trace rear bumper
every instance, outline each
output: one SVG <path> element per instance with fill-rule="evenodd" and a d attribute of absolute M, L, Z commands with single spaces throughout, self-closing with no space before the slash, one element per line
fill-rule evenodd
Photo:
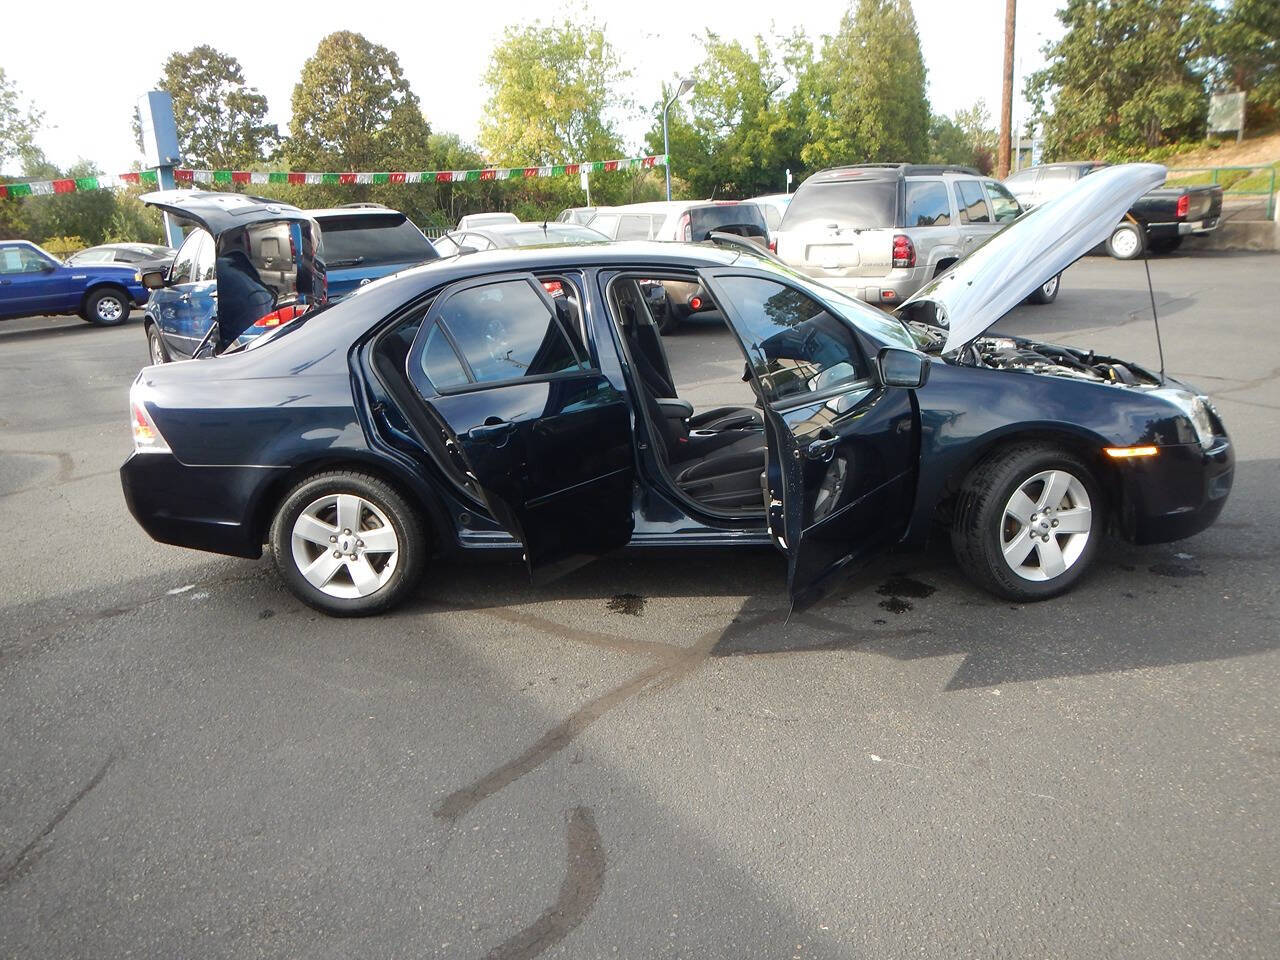
<path fill-rule="evenodd" d="M 256 558 L 262 554 L 262 532 L 256 520 L 254 505 L 281 471 L 275 468 L 251 467 L 191 466 L 184 464 L 170 453 L 133 453 L 120 468 L 121 483 L 126 503 L 133 517 L 152 538 L 160 542 L 239 557 Z"/>
<path fill-rule="evenodd" d="M 1122 493 L 1120 520 L 1121 534 L 1138 544 L 1162 543 L 1189 537 L 1209 527 L 1220 515 L 1232 487 L 1235 460 L 1233 448 L 1227 436 L 1219 436 L 1207 451 L 1198 444 L 1162 446 L 1156 456 L 1118 463 Z"/>
<path fill-rule="evenodd" d="M 1200 220 L 1190 221 L 1178 221 L 1148 224 L 1147 231 L 1149 236 L 1156 239 L 1160 239 L 1191 235 L 1206 235 L 1218 229 L 1221 222 L 1218 216 L 1210 216 Z"/>
<path fill-rule="evenodd" d="M 890 274 L 880 277 L 814 277 L 819 281 L 848 295 L 869 303 L 893 307 L 899 305 L 921 288 L 929 278 L 929 271 L 926 266 L 906 269 L 896 269 Z"/>

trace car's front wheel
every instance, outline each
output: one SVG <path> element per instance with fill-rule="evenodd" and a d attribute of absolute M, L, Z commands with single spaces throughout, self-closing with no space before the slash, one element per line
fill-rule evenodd
<path fill-rule="evenodd" d="M 335 616 L 362 616 L 381 612 L 400 602 L 416 583 L 426 558 L 427 544 L 423 526 L 415 511 L 398 491 L 379 478 L 357 472 L 335 471 L 314 476 L 296 486 L 285 498 L 275 516 L 269 536 L 275 563 L 286 584 L 304 603 Z"/>
<path fill-rule="evenodd" d="M 962 486 L 952 527 L 952 543 L 958 562 L 979 585 L 1002 597 L 1022 602 L 1046 599 L 1068 590 L 1083 576 L 1095 556 L 1105 528 L 1105 508 L 1102 493 L 1091 468 L 1076 455 L 1052 446 L 1028 443 L 1012 445 L 990 456 L 971 471 Z"/>
<path fill-rule="evenodd" d="M 1032 304 L 1041 305 L 1046 305 L 1055 301 L 1058 294 L 1061 280 L 1061 273 L 1051 278 L 1044 284 L 1033 292 L 1028 299 Z"/>
<path fill-rule="evenodd" d="M 129 317 L 130 303 L 127 293 L 116 288 L 107 287 L 94 291 L 85 301 L 83 318 L 92 324 L 104 326 L 113 326 L 121 324 Z"/>
<path fill-rule="evenodd" d="M 151 365 L 157 365 L 169 362 L 170 358 L 157 326 L 153 323 L 147 326 L 148 349 Z"/>

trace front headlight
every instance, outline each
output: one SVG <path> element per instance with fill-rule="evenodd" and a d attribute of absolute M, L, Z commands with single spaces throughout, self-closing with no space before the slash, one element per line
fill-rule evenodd
<path fill-rule="evenodd" d="M 1193 394 L 1185 390 L 1173 389 L 1161 389 L 1153 392 L 1178 407 L 1191 421 L 1201 447 L 1208 449 L 1214 441 L 1214 430 L 1207 397 Z"/>

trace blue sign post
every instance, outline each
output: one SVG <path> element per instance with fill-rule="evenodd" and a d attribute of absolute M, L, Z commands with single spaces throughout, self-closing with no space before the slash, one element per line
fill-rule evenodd
<path fill-rule="evenodd" d="M 138 106 L 145 162 L 147 167 L 156 169 L 159 189 L 166 190 L 175 189 L 174 169 L 180 164 L 181 160 L 171 95 L 165 91 L 150 91 L 139 98 Z M 169 214 L 164 213 L 164 225 L 167 244 L 176 248 L 183 240 L 182 230 Z"/>

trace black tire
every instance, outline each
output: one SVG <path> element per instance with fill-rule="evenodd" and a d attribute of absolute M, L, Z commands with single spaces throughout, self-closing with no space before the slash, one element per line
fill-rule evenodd
<path fill-rule="evenodd" d="M 405 498 L 389 484 L 376 477 L 352 471 L 336 470 L 315 475 L 299 483 L 285 496 L 272 522 L 269 540 L 275 564 L 286 585 L 303 603 L 332 616 L 366 616 L 386 611 L 402 601 L 418 582 L 427 559 L 428 542 L 421 519 Z M 394 567 L 383 584 L 366 596 L 334 597 L 310 582 L 299 567 L 294 548 L 294 528 L 305 509 L 326 497 L 350 493 L 380 511 L 390 523 L 398 543 Z M 342 576 L 355 587 L 349 564 L 346 573 L 340 568 L 329 580 L 332 589 L 343 588 Z M 326 546 L 314 558 L 329 552 Z"/>
<path fill-rule="evenodd" d="M 146 328 L 149 357 L 152 365 L 164 364 L 170 362 L 171 358 L 156 325 L 148 321 Z"/>
<path fill-rule="evenodd" d="M 1055 301 L 1061 286 L 1061 272 L 1033 292 L 1028 298 L 1029 303 L 1039 305 L 1047 305 Z"/>
<path fill-rule="evenodd" d="M 102 326 L 116 326 L 125 323 L 130 315 L 131 303 L 128 293 L 121 288 L 108 286 L 96 289 L 89 294 L 85 301 L 82 318 L 92 324 Z"/>
<path fill-rule="evenodd" d="M 1181 245 L 1184 238 L 1180 235 L 1176 236 L 1150 240 L 1149 248 L 1153 252 L 1159 254 L 1165 254 L 1175 252 Z"/>
<path fill-rule="evenodd" d="M 998 596 L 1022 603 L 1052 598 L 1070 589 L 1086 572 L 1095 557 L 1106 528 L 1106 504 L 1093 470 L 1074 453 L 1043 443 L 1017 443 L 995 451 L 971 470 L 964 482 L 958 498 L 950 536 L 957 562 L 978 585 Z M 1019 488 L 1024 488 L 1036 475 L 1050 471 L 1065 472 L 1078 480 L 1085 493 L 1091 513 L 1086 537 L 1077 551 L 1072 534 L 1056 534 L 1057 520 L 1042 535 L 1050 536 L 1060 556 L 1073 556 L 1062 573 L 1046 579 L 1029 579 L 1007 562 L 1002 547 L 1007 537 L 1010 544 L 1022 535 L 1019 522 L 1006 514 L 1006 506 Z M 1045 557 L 1035 537 L 1029 537 L 1028 560 L 1034 552 L 1037 563 L 1021 568 L 1033 574 Z M 1062 498 L 1049 513 L 1061 513 Z M 1072 509 L 1082 506 L 1071 497 Z M 1067 538 L 1066 549 L 1062 549 L 1062 536 Z M 1032 514 L 1044 521 L 1046 514 Z"/>
<path fill-rule="evenodd" d="M 1114 258 L 1120 260 L 1132 260 L 1141 257 L 1146 247 L 1145 230 L 1140 226 L 1128 221 L 1123 221 L 1115 229 L 1105 243 L 1107 253 Z"/>

